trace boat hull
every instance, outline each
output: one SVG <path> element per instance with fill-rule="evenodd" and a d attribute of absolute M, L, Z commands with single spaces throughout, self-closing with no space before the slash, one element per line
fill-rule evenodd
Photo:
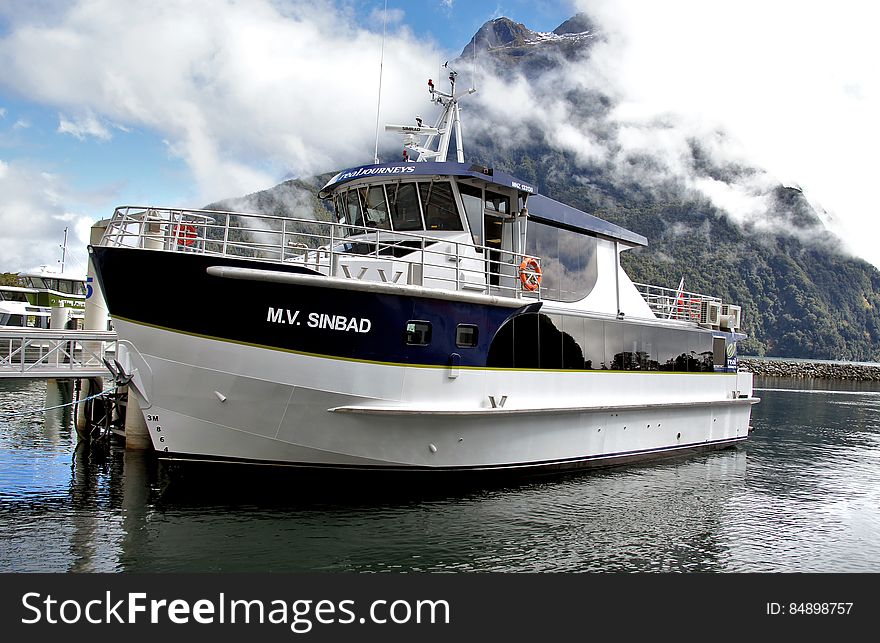
<path fill-rule="evenodd" d="M 491 298 L 326 278 L 294 267 L 251 260 L 95 246 L 93 258 L 120 341 L 121 362 L 131 380 L 154 447 L 163 456 L 356 469 L 431 471 L 547 469 L 605 465 L 733 445 L 748 438 L 752 398 L 752 374 L 732 372 L 489 367 L 494 339 L 507 322 L 518 315 L 534 315 L 541 301 Z M 433 339 L 419 345 L 403 338 L 410 319 L 433 324 Z M 460 322 L 479 327 L 478 341 L 471 347 L 459 348 L 455 328 Z M 560 353 L 541 346 L 527 352 L 528 361 L 550 360 Z M 550 322 L 539 330 L 563 348 L 564 335 Z M 623 338 L 622 329 L 607 327 L 607 334 Z M 517 345 L 534 340 L 517 334 Z"/>
<path fill-rule="evenodd" d="M 505 369 L 462 369 L 453 379 L 450 368 L 409 366 L 350 361 L 241 345 L 120 321 L 117 328 L 128 349 L 127 365 L 135 373 L 134 386 L 155 449 L 164 457 L 380 470 L 555 469 L 610 465 L 730 446 L 748 438 L 751 398 L 750 373 L 547 372 Z M 180 360 L 184 356 L 197 356 L 197 363 Z"/>

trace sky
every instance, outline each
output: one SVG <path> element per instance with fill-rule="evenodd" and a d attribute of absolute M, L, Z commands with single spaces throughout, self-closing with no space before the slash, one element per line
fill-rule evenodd
<path fill-rule="evenodd" d="M 756 185 L 724 185 L 690 177 L 681 162 L 684 143 L 696 136 L 720 158 L 759 165 L 769 180 L 799 186 L 851 252 L 880 266 L 878 201 L 872 195 L 880 133 L 875 115 L 880 113 L 880 41 L 872 33 L 880 10 L 863 1 L 810 2 L 741 0 L 735 4 L 685 0 L 568 0 L 564 1 L 394 0 L 353 0 L 0 0 L 0 271 L 21 271 L 45 264 L 59 269 L 64 228 L 69 230 L 66 270 L 84 273 L 89 227 L 119 205 L 197 206 L 267 188 L 290 176 L 309 176 L 371 161 L 375 142 L 377 105 L 382 123 L 410 123 L 415 113 L 433 117 L 423 86 L 445 60 L 454 59 L 484 22 L 504 15 L 536 31 L 550 31 L 580 10 L 589 13 L 607 36 L 588 61 L 572 65 L 552 81 L 564 86 L 596 86 L 615 98 L 614 118 L 623 148 L 656 156 L 668 172 L 682 175 L 737 220 L 746 220 L 761 208 Z M 499 87 L 497 79 L 482 75 L 477 97 L 509 123 L 542 130 L 551 144 L 595 161 L 607 154 L 587 129 L 573 127 L 563 112 L 546 106 L 554 85 Z M 380 59 L 382 94 L 378 101 Z"/>

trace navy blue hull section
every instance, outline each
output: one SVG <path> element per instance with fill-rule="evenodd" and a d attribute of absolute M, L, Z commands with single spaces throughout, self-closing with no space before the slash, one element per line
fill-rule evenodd
<path fill-rule="evenodd" d="M 92 247 L 93 259 L 110 314 L 115 318 L 201 336 L 292 351 L 340 358 L 404 364 L 442 366 L 449 364 L 453 353 L 460 355 L 460 366 L 485 366 L 490 342 L 502 324 L 521 309 L 425 298 L 217 277 L 207 274 L 207 268 L 217 266 L 283 271 L 295 274 L 318 274 L 300 267 L 242 259 L 185 253 L 171 253 L 129 248 Z M 406 325 L 409 320 L 427 321 L 432 325 L 432 339 L 429 346 L 408 346 L 405 340 Z M 479 328 L 478 344 L 472 348 L 456 347 L 456 325 L 473 324 Z"/>

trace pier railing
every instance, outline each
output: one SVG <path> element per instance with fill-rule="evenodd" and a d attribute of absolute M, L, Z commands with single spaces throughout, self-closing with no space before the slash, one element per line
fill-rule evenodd
<path fill-rule="evenodd" d="M 116 333 L 111 331 L 52 330 L 28 328 L 0 328 L 0 377 L 37 378 L 81 378 L 110 375 L 103 359 L 111 361 L 116 358 L 118 346 Z"/>
<path fill-rule="evenodd" d="M 326 276 L 455 290 L 504 296 L 540 298 L 540 258 L 491 247 L 473 245 L 466 231 L 431 231 L 409 232 L 387 230 L 312 219 L 275 216 L 237 212 L 126 206 L 116 209 L 100 244 L 106 246 L 122 246 L 173 252 L 196 253 L 248 259 L 301 266 Z"/>

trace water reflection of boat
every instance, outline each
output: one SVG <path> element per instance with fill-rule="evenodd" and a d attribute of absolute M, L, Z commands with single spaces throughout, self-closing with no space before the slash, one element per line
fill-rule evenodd
<path fill-rule="evenodd" d="M 90 248 L 115 326 L 128 351 L 127 366 L 155 448 L 168 458 L 220 460 L 379 470 L 551 469 L 603 465 L 732 445 L 748 438 L 752 393 L 752 375 L 737 372 L 736 341 L 742 338 L 738 308 L 708 296 L 633 283 L 618 263 L 621 251 L 647 244 L 642 236 L 541 195 L 534 186 L 497 170 L 464 163 L 454 71 L 449 94 L 430 87 L 431 99 L 443 108 L 435 127 L 399 126 L 407 152 L 403 162 L 365 165 L 339 172 L 319 193 L 333 205 L 334 220 L 210 211 L 133 207 L 118 207 L 100 244 Z M 249 303 L 233 316 L 227 307 L 230 299 Z M 458 142 L 455 162 L 446 160 L 454 133 Z"/>

